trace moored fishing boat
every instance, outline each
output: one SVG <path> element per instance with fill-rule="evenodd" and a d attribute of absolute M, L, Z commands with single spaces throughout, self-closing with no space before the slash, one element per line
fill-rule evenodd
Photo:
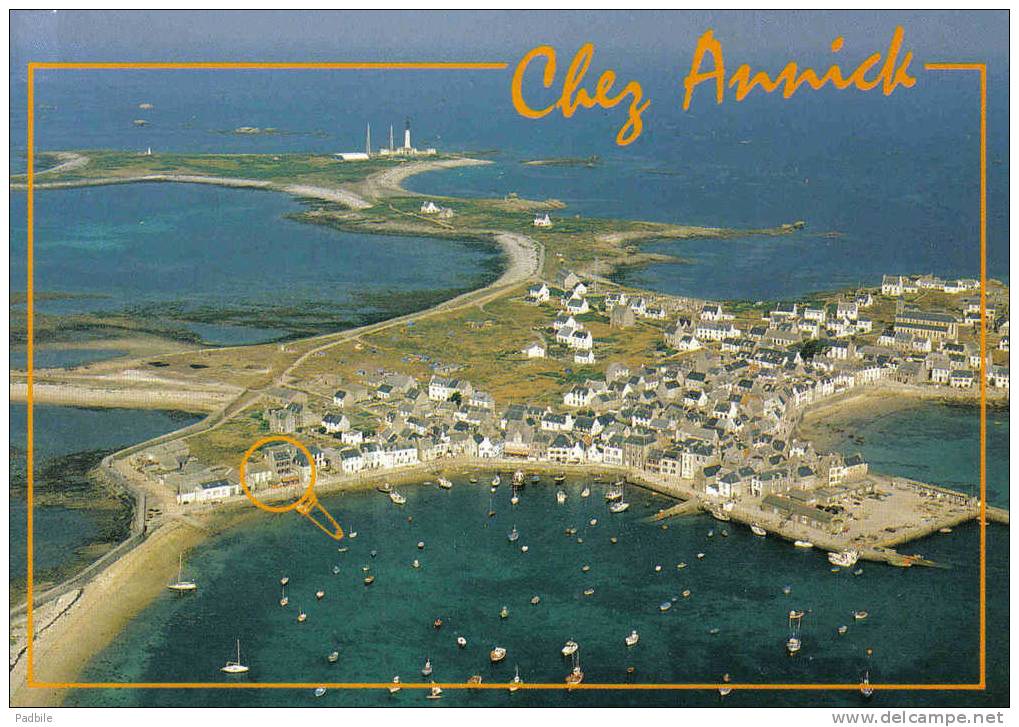
<path fill-rule="evenodd" d="M 493 488 L 497 488 L 500 484 L 501 482 L 501 478 L 499 474 L 496 474 L 491 481 L 491 485 Z"/>
<path fill-rule="evenodd" d="M 389 493 L 389 497 L 392 503 L 398 505 L 402 505 L 406 503 L 406 498 L 395 490 Z"/>
<path fill-rule="evenodd" d="M 873 696 L 874 690 L 870 684 L 869 671 L 864 674 L 861 684 L 860 691 L 863 697 L 868 699 Z"/>
<path fill-rule="evenodd" d="M 513 485 L 521 485 L 524 481 L 525 476 L 523 470 L 515 470 L 513 477 Z"/>
<path fill-rule="evenodd" d="M 433 685 L 430 690 L 429 694 L 426 695 L 426 699 L 433 700 L 438 700 L 442 698 L 443 690 L 437 685 Z"/>
<path fill-rule="evenodd" d="M 508 618 L 509 613 L 507 608 L 508 607 L 504 606 L 500 609 L 499 615 L 501 619 L 505 619 Z"/>
<path fill-rule="evenodd" d="M 857 610 L 852 612 L 855 620 L 860 621 L 864 620 L 868 618 L 869 614 L 866 610 Z"/>
<path fill-rule="evenodd" d="M 621 481 L 614 484 L 605 494 L 605 500 L 611 502 L 622 499 L 623 495 L 622 483 Z"/>
<path fill-rule="evenodd" d="M 730 516 L 725 512 L 721 509 L 716 508 L 710 511 L 713 518 L 720 521 L 727 522 L 731 520 Z"/>
<path fill-rule="evenodd" d="M 672 601 L 664 601 L 659 604 L 659 609 L 661 612 L 665 612 L 671 609 L 672 605 Z"/>
<path fill-rule="evenodd" d="M 324 598 L 325 594 L 326 593 L 322 590 L 318 590 L 315 595 L 317 600 L 320 600 Z"/>
<path fill-rule="evenodd" d="M 814 547 L 812 542 L 803 540 L 794 540 L 794 546 L 798 548 L 809 549 Z"/>
<path fill-rule="evenodd" d="M 584 674 L 580 666 L 579 653 L 574 655 L 574 664 L 571 673 L 566 676 L 565 681 L 569 688 L 573 688 L 583 682 Z"/>
<path fill-rule="evenodd" d="M 282 594 L 278 604 L 282 607 L 287 606 L 289 602 L 289 598 L 286 594 L 285 586 L 282 587 Z"/>
<path fill-rule="evenodd" d="M 756 524 L 751 524 L 750 528 L 752 533 L 757 536 L 761 537 L 765 537 L 767 535 L 767 531 L 758 525 Z"/>
<path fill-rule="evenodd" d="M 564 645 L 561 649 L 561 653 L 564 657 L 568 657 L 573 655 L 579 648 L 579 646 L 577 642 L 570 640 L 564 643 Z"/>
<path fill-rule="evenodd" d="M 626 645 L 629 647 L 636 645 L 639 641 L 639 635 L 636 630 L 632 630 L 630 634 L 626 636 L 624 640 Z"/>
<path fill-rule="evenodd" d="M 298 615 L 296 620 L 300 623 L 302 623 L 306 622 L 307 618 L 307 614 L 301 610 Z"/>
<path fill-rule="evenodd" d="M 284 576 L 280 578 L 280 583 L 282 586 L 286 586 L 289 582 L 289 578 L 288 576 Z"/>
<path fill-rule="evenodd" d="M 561 505 L 565 503 L 567 499 L 567 493 L 563 490 L 558 490 L 556 494 L 556 500 L 559 505 Z"/>
<path fill-rule="evenodd" d="M 318 687 L 314 689 L 313 694 L 316 697 L 322 697 L 326 693 L 327 689 L 324 687 Z"/>
<path fill-rule="evenodd" d="M 475 687 L 482 684 L 483 679 L 480 674 L 474 674 L 468 678 L 467 683 L 469 687 Z"/>
<path fill-rule="evenodd" d="M 620 500 L 609 504 L 609 512 L 616 514 L 624 512 L 629 508 L 630 504 L 624 501 Z"/>
<path fill-rule="evenodd" d="M 375 488 L 380 492 L 384 494 L 389 494 L 392 490 L 392 486 L 387 481 L 382 483 Z"/>
<path fill-rule="evenodd" d="M 430 676 L 433 672 L 433 668 L 431 663 L 430 658 L 426 657 L 426 660 L 421 670 L 421 674 L 426 677 Z"/>
<path fill-rule="evenodd" d="M 514 525 L 511 531 L 508 533 L 507 538 L 509 542 L 514 542 L 518 540 L 519 536 L 519 532 Z"/>
<path fill-rule="evenodd" d="M 461 635 L 456 638 L 457 646 L 462 649 L 467 647 L 467 641 L 465 637 Z"/>
<path fill-rule="evenodd" d="M 586 485 L 585 485 L 580 494 L 581 498 L 586 498 L 590 496 L 591 492 L 590 487 Z"/>
<path fill-rule="evenodd" d="M 720 686 L 718 690 L 721 697 L 728 696 L 732 691 L 732 687 L 728 685 L 731 680 L 731 676 L 727 673 L 722 676 L 723 686 Z"/>
<path fill-rule="evenodd" d="M 402 687 L 400 681 L 400 677 L 397 675 L 393 678 L 391 686 L 388 688 L 389 694 L 395 694 L 399 692 Z"/>
<path fill-rule="evenodd" d="M 493 663 L 497 663 L 503 661 L 507 655 L 507 651 L 504 647 L 496 646 L 490 652 L 490 661 Z"/>
<path fill-rule="evenodd" d="M 327 656 L 327 663 L 336 663 L 339 658 L 339 652 L 334 650 Z"/>
<path fill-rule="evenodd" d="M 790 636 L 786 643 L 786 648 L 789 654 L 793 655 L 799 652 L 802 647 L 802 642 L 798 637 L 794 636 Z"/>
<path fill-rule="evenodd" d="M 452 481 L 444 477 L 438 477 L 438 486 L 443 489 L 451 489 L 453 485 Z"/>

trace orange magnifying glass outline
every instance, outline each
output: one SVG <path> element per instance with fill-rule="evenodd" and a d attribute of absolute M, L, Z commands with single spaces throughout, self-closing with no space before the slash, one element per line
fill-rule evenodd
<path fill-rule="evenodd" d="M 239 469 L 240 484 L 245 494 L 252 503 L 261 510 L 272 513 L 282 513 L 294 510 L 307 518 L 330 537 L 340 541 L 344 536 L 342 528 L 320 502 L 314 491 L 317 478 L 317 469 L 314 459 L 306 446 L 297 439 L 283 435 L 273 435 L 258 439 L 245 453 L 241 461 Z M 289 504 L 276 506 L 268 505 L 260 501 L 253 493 L 246 481 L 246 466 L 251 456 L 262 447 L 275 442 L 283 442 L 294 446 L 306 457 L 311 469 L 311 473 L 307 487 L 299 499 Z"/>

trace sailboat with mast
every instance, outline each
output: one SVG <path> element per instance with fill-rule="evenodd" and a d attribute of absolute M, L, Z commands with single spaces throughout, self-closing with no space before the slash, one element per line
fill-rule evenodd
<path fill-rule="evenodd" d="M 236 653 L 236 661 L 227 661 L 225 665 L 221 669 L 222 672 L 230 674 L 237 674 L 249 672 L 249 667 L 241 663 L 240 653 L 239 638 L 236 643 L 237 652 Z"/>
<path fill-rule="evenodd" d="M 168 589 L 178 592 L 189 592 L 197 590 L 197 584 L 192 580 L 185 580 L 183 576 L 183 568 L 182 554 L 179 555 L 179 567 L 177 580 L 167 585 Z"/>

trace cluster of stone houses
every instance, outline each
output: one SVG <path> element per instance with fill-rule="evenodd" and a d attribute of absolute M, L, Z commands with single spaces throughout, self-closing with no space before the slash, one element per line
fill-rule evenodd
<path fill-rule="evenodd" d="M 907 276 L 899 275 L 884 275 L 882 279 L 881 291 L 882 295 L 893 297 L 919 292 L 923 290 L 934 290 L 954 294 L 980 289 L 980 281 L 975 279 L 942 279 L 936 276 L 928 274 Z"/>
<path fill-rule="evenodd" d="M 453 217 L 455 213 L 451 208 L 437 205 L 429 199 L 428 201 L 423 202 L 420 208 L 420 213 L 426 215 L 432 215 L 441 219 L 448 219 Z"/>

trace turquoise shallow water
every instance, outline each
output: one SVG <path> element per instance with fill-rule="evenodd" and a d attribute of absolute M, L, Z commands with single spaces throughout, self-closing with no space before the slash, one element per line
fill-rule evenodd
<path fill-rule="evenodd" d="M 488 681 L 509 680 L 516 664 L 526 682 L 561 682 L 569 668 L 557 651 L 568 638 L 579 641 L 587 682 L 683 682 L 716 680 L 727 671 L 736 681 L 777 682 L 855 681 L 868 668 L 874 681 L 975 681 L 977 674 L 978 527 L 972 525 L 916 544 L 916 549 L 950 567 L 943 569 L 901 569 L 864 565 L 864 575 L 832 574 L 823 553 L 798 551 L 772 538 L 758 539 L 741 527 L 726 528 L 706 517 L 679 519 L 666 530 L 644 521 L 665 499 L 636 489 L 627 493 L 633 507 L 621 516 L 608 514 L 599 484 L 589 499 L 580 498 L 581 481 L 567 482 L 568 503 L 556 506 L 552 483 L 528 487 L 516 508 L 505 485 L 494 497 L 495 518 L 485 517 L 492 501 L 487 487 L 458 480 L 451 492 L 423 486 L 403 489 L 409 503 L 400 509 L 374 491 L 330 497 L 325 504 L 357 538 L 345 540 L 346 553 L 295 515 L 266 516 L 260 523 L 232 529 L 186 556 L 200 588 L 192 598 L 163 594 L 87 667 L 87 680 L 220 681 L 228 678 L 218 671 L 239 637 L 251 681 L 388 681 L 397 673 L 405 681 L 415 680 L 426 656 L 432 659 L 437 680 L 463 681 L 476 672 Z M 406 690 L 393 699 L 385 692 L 332 690 L 317 700 L 306 690 L 217 691 L 100 690 L 73 693 L 71 703 L 81 705 L 424 705 L 422 693 Z M 880 693 L 875 705 L 1001 704 L 1007 702 L 1008 529 L 992 526 L 989 530 L 989 691 L 985 693 Z M 518 692 L 448 692 L 440 706 L 529 705 L 719 704 L 714 692 Z M 725 705 L 862 704 L 857 693 L 777 693 L 732 694 Z M 794 659 L 784 655 L 788 609 L 805 608 L 803 652 Z M 490 666 L 486 652 L 496 644 L 510 651 L 503 665 Z M 279 577 L 289 575 L 291 606 L 279 608 Z M 642 634 L 638 646 L 627 650 L 622 639 L 634 627 Z M 363 566 L 369 564 L 378 581 L 368 588 L 361 583 Z M 869 620 L 854 624 L 850 610 L 869 609 Z M 505 537 L 514 524 L 522 535 L 515 546 Z M 658 611 L 660 601 L 679 598 L 667 614 Z M 342 656 L 330 666 L 324 656 L 335 647 Z M 295 622 L 298 606 L 310 615 L 305 625 Z M 918 409 L 912 424 L 922 430 L 925 413 Z M 470 641 L 465 651 L 454 644 L 459 633 Z M 576 526 L 583 544 L 563 532 Z M 834 631 L 843 622 L 851 627 L 844 637 Z M 501 605 L 509 606 L 509 619 L 497 617 Z M 445 620 L 441 631 L 431 625 L 437 616 Z M 322 602 L 312 595 L 320 588 L 327 592 Z"/>

